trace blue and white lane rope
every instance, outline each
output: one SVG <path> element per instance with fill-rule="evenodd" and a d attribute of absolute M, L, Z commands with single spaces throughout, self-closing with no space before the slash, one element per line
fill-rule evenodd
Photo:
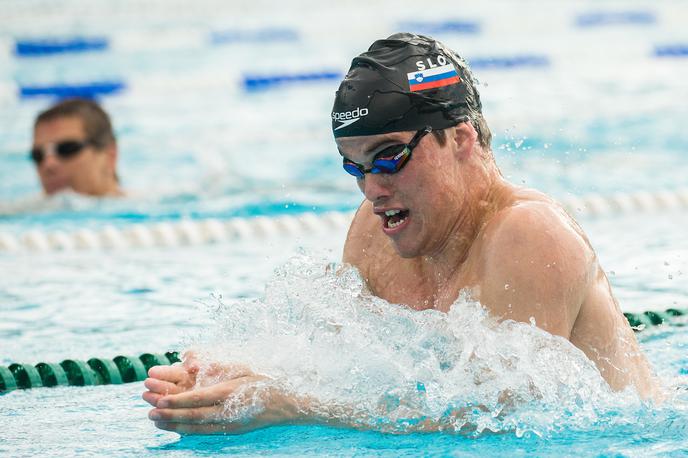
<path fill-rule="evenodd" d="M 12 252 L 27 251 L 42 252 L 66 250 L 116 250 L 136 248 L 189 246 L 222 243 L 247 239 L 265 239 L 280 236 L 295 236 L 322 233 L 336 229 L 347 229 L 355 212 L 328 212 L 323 214 L 308 213 L 272 217 L 234 218 L 225 220 L 209 219 L 134 225 L 120 228 L 105 226 L 100 229 L 83 229 L 72 232 L 55 231 L 49 232 L 34 230 L 21 234 L 0 233 L 0 252 Z M 581 197 L 569 197 L 559 201 L 565 210 L 575 217 L 599 217 L 612 215 L 688 209 L 688 188 L 676 190 L 662 190 L 654 192 L 619 193 L 608 196 L 592 195 Z"/>

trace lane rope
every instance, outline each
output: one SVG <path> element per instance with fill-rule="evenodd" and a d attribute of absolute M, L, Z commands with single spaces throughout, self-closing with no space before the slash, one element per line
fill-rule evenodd
<path fill-rule="evenodd" d="M 160 365 L 169 365 L 180 361 L 178 352 L 168 352 L 163 354 L 153 353 L 144 353 L 137 357 L 120 355 L 111 359 L 101 358 L 92 358 L 86 361 L 75 359 L 66 359 L 59 363 L 48 363 L 40 362 L 36 365 L 15 363 L 6 366 L 0 366 L 0 394 L 14 390 L 45 387 L 68 386 L 91 386 L 139 382 L 146 379 L 148 370 L 153 366 Z M 638 313 L 623 313 L 635 333 L 649 328 L 669 324 L 679 324 L 674 321 L 676 317 L 688 316 L 688 309 L 668 309 L 664 311 L 649 311 Z"/>
<path fill-rule="evenodd" d="M 100 81 L 81 84 L 59 84 L 43 86 L 42 85 L 20 86 L 19 93 L 20 98 L 25 99 L 40 97 L 67 98 L 71 97 L 94 98 L 106 95 L 114 95 L 124 91 L 127 87 L 123 81 Z"/>
<path fill-rule="evenodd" d="M 627 11 L 597 11 L 589 12 L 577 15 L 575 19 L 575 26 L 582 28 L 586 28 L 623 25 L 632 25 L 649 26 L 657 23 L 657 19 L 656 14 L 650 11 L 632 10 Z"/>
<path fill-rule="evenodd" d="M 150 224 L 139 224 L 119 228 L 107 225 L 99 229 L 82 229 L 72 232 L 31 230 L 22 234 L 0 233 L 0 253 L 28 251 L 37 252 L 82 250 L 117 250 L 137 248 L 188 246 L 220 243 L 248 239 L 263 239 L 278 236 L 295 236 L 322 232 L 334 229 L 347 229 L 355 212 L 327 212 L 322 214 L 308 213 L 271 217 L 259 216 L 251 218 L 188 220 Z M 688 209 L 688 189 L 626 193 L 609 196 L 591 195 L 583 197 L 568 197 L 559 202 L 573 217 L 596 217 L 654 211 Z"/>
<path fill-rule="evenodd" d="M 117 356 L 111 359 L 101 358 L 92 358 L 86 361 L 75 359 L 66 359 L 59 363 L 48 363 L 40 362 L 36 365 L 13 363 L 6 367 L 0 365 L 0 393 L 20 389 L 63 386 L 90 386 L 128 383 L 146 380 L 148 370 L 152 367 L 158 365 L 170 365 L 180 361 L 178 352 L 168 352 L 163 354 L 151 353 L 145 353 L 138 356 Z"/>
<path fill-rule="evenodd" d="M 647 311 L 639 313 L 624 313 L 632 329 L 637 332 L 641 331 L 649 327 L 658 326 L 671 322 L 675 317 L 688 316 L 688 309 L 679 309 L 671 308 L 664 311 Z"/>
<path fill-rule="evenodd" d="M 69 37 L 57 38 L 53 37 L 38 39 L 20 39 L 15 41 L 15 55 L 21 57 L 36 57 L 51 56 L 57 54 L 79 53 L 99 51 L 106 51 L 109 47 L 109 40 L 105 37 L 80 37 Z"/>

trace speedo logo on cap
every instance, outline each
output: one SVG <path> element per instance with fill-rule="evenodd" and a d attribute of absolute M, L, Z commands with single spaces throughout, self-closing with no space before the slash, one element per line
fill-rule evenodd
<path fill-rule="evenodd" d="M 362 108 L 358 107 L 352 111 L 340 112 L 332 112 L 332 119 L 337 122 L 339 122 L 342 124 L 337 127 L 333 130 L 338 130 L 345 127 L 349 126 L 368 114 L 369 110 L 366 108 Z"/>

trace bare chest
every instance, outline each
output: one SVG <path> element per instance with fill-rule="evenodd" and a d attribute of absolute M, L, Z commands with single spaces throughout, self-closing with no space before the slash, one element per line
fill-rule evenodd
<path fill-rule="evenodd" d="M 378 257 L 371 262 L 365 271 L 366 281 L 372 293 L 392 303 L 406 305 L 415 310 L 435 309 L 446 312 L 458 297 L 462 289 L 478 286 L 475 282 L 469 265 L 458 266 L 457 270 L 450 277 L 446 278 L 427 272 L 412 261 L 397 258 L 386 260 Z"/>

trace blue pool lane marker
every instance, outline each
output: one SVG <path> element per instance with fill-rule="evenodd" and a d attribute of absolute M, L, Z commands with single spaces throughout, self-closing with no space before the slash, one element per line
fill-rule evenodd
<path fill-rule="evenodd" d="M 106 51 L 109 47 L 109 43 L 107 39 L 103 37 L 74 37 L 70 38 L 51 38 L 29 39 L 18 39 L 15 43 L 15 55 L 22 57 L 38 57 L 59 54 L 79 53 L 99 51 Z"/>
<path fill-rule="evenodd" d="M 47 96 L 60 99 L 74 97 L 79 97 L 92 99 L 107 95 L 113 95 L 123 91 L 126 87 L 125 82 L 115 81 L 109 81 L 105 82 L 94 82 L 76 85 L 62 84 L 41 86 L 37 85 L 20 87 L 20 99 L 27 99 Z"/>
<path fill-rule="evenodd" d="M 688 58 L 688 42 L 683 44 L 661 45 L 656 46 L 654 50 L 654 56 L 659 57 L 677 57 Z"/>
<path fill-rule="evenodd" d="M 344 74 L 340 72 L 327 70 L 318 72 L 287 74 L 261 75 L 246 75 L 243 79 L 243 88 L 248 91 L 261 91 L 271 89 L 280 86 L 291 85 L 302 85 L 325 81 L 333 81 L 338 82 L 343 79 Z M 550 66 L 550 61 L 548 57 L 543 55 L 517 55 L 515 56 L 503 56 L 481 57 L 468 60 L 469 64 L 472 69 L 499 69 L 508 70 L 516 68 L 531 67 L 537 68 Z"/>
<path fill-rule="evenodd" d="M 295 85 L 308 84 L 316 82 L 329 81 L 340 81 L 344 76 L 341 72 L 335 71 L 322 71 L 318 72 L 289 74 L 262 75 L 248 75 L 243 78 L 243 87 L 248 91 L 259 91 L 285 85 Z"/>
<path fill-rule="evenodd" d="M 253 30 L 229 30 L 212 32 L 210 36 L 210 42 L 214 45 L 219 45 L 245 43 L 269 43 L 294 42 L 299 40 L 299 35 L 296 30 L 285 28 L 264 28 Z"/>
<path fill-rule="evenodd" d="M 550 61 L 548 57 L 543 55 L 518 55 L 514 56 L 505 56 L 483 57 L 479 57 L 467 60 L 472 70 L 479 69 L 506 69 L 504 70 L 526 67 L 547 67 L 550 65 Z"/>
<path fill-rule="evenodd" d="M 480 26 L 479 22 L 455 20 L 447 20 L 445 21 L 406 21 L 399 23 L 398 30 L 407 30 L 415 33 L 429 35 L 452 34 L 476 34 L 480 33 Z"/>
<path fill-rule="evenodd" d="M 576 18 L 576 26 L 584 28 L 589 27 L 596 27 L 618 25 L 638 25 L 645 26 L 655 24 L 657 21 L 654 13 L 646 11 L 598 11 L 579 14 Z"/>

